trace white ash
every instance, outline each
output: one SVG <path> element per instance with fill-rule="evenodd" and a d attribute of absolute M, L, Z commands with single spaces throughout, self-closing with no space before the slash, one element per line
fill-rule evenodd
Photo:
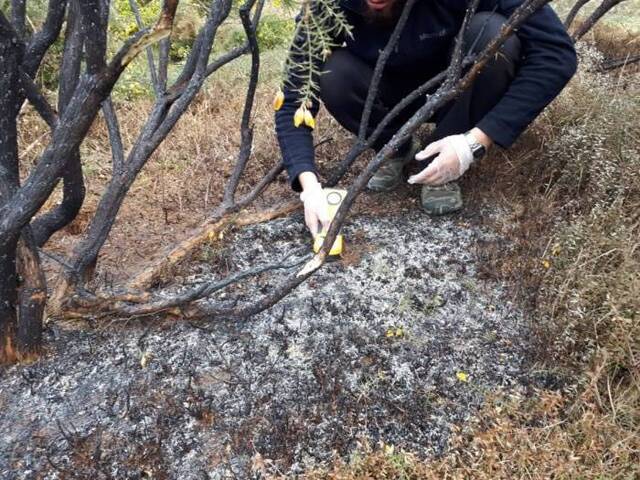
<path fill-rule="evenodd" d="M 35 365 L 7 367 L 0 372 L 0 479 L 103 478 L 249 478 L 259 476 L 254 460 L 259 453 L 260 465 L 272 473 L 294 474 L 342 455 L 346 458 L 364 437 L 372 444 L 383 441 L 428 457 L 444 451 L 453 426 L 466 423 L 481 404 L 486 393 L 498 389 L 519 390 L 527 377 L 526 348 L 529 334 L 522 314 L 509 299 L 502 285 L 478 278 L 474 250 L 478 241 L 492 234 L 461 218 L 433 220 L 418 212 L 394 217 L 358 217 L 344 228 L 346 247 L 357 249 L 362 256 L 355 264 L 331 263 L 273 308 L 241 323 L 214 319 L 201 323 L 136 320 L 82 329 L 52 325 L 45 336 L 50 351 Z M 211 261 L 192 265 L 180 289 L 220 277 L 220 271 L 236 271 L 281 257 L 294 247 L 309 244 L 300 216 L 250 227 L 232 235 L 223 251 L 202 252 Z M 212 301 L 229 302 L 239 294 L 245 302 L 270 292 L 289 272 L 272 272 L 216 295 Z M 461 372 L 468 376 L 466 383 L 456 376 Z"/>

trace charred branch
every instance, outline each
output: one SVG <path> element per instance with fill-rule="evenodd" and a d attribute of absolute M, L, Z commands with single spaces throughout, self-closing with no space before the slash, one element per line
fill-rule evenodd
<path fill-rule="evenodd" d="M 0 89 L 0 150 L 0 208 L 5 207 L 10 201 L 19 184 L 17 126 L 16 120 L 19 91 L 19 76 L 18 67 L 21 61 L 21 49 L 17 47 L 18 43 L 17 34 L 0 11 Z M 16 249 L 20 232 L 17 231 L 8 236 L 5 244 L 0 246 L 0 306 L 0 363 L 14 361 L 17 355 L 15 335 L 17 330 L 18 278 L 16 260 Z"/>
<path fill-rule="evenodd" d="M 565 28 L 569 29 L 573 23 L 576 17 L 580 11 L 585 5 L 592 0 L 578 0 L 573 6 L 567 16 L 564 23 Z"/>
<path fill-rule="evenodd" d="M 86 0 L 79 2 L 81 22 L 80 22 L 82 34 L 84 41 L 87 68 L 87 72 L 90 76 L 96 74 L 104 69 L 106 52 L 108 13 L 108 9 L 102 0 Z"/>
<path fill-rule="evenodd" d="M 256 0 L 248 0 L 240 9 L 239 13 L 248 43 L 251 54 L 251 68 L 250 75 L 241 122 L 241 143 L 234 170 L 225 189 L 223 196 L 223 206 L 229 206 L 233 204 L 236 191 L 241 177 L 244 172 L 251 153 L 253 138 L 253 128 L 250 123 L 258 82 L 258 78 L 260 66 L 260 55 L 257 37 L 257 22 L 252 22 L 250 15 L 251 10 Z M 259 11 L 265 0 L 260 0 Z"/>
<path fill-rule="evenodd" d="M 24 40 L 27 36 L 26 31 L 26 0 L 12 0 L 11 5 L 12 6 L 11 13 L 11 20 L 14 27 L 20 38 Z"/>
<path fill-rule="evenodd" d="M 83 176 L 79 144 L 70 153 L 62 173 L 63 187 L 63 197 L 60 204 L 56 206 L 50 211 L 38 217 L 32 222 L 33 238 L 37 246 L 42 247 L 53 234 L 73 221 L 83 204 L 86 192 Z M 58 111 L 64 114 L 73 97 L 79 82 L 81 72 L 84 37 L 82 26 L 82 18 L 77 1 L 73 0 L 69 6 L 62 61 L 60 71 L 58 102 Z"/>
<path fill-rule="evenodd" d="M 603 0 L 602 2 L 595 10 L 574 32 L 572 36 L 573 40 L 576 41 L 580 40 L 585 34 L 589 32 L 598 21 L 613 8 L 626 0 Z"/>
<path fill-rule="evenodd" d="M 386 46 L 379 56 L 375 66 L 371 82 L 365 102 L 357 138 L 359 143 L 363 143 L 366 137 L 373 105 L 378 93 L 380 81 L 385 67 L 390 56 L 397 44 L 416 0 L 408 0 L 404 5 L 402 13 Z"/>
<path fill-rule="evenodd" d="M 309 255 L 294 251 L 287 254 L 279 261 L 257 266 L 228 276 L 218 281 L 212 282 L 207 282 L 175 295 L 152 295 L 145 293 L 141 295 L 131 294 L 119 295 L 115 297 L 84 297 L 80 295 L 74 299 L 75 307 L 72 313 L 79 314 L 89 314 L 93 316 L 121 316 L 126 318 L 152 315 L 165 312 L 180 315 L 184 309 L 189 309 L 190 304 L 209 297 L 231 285 L 237 284 L 247 279 L 275 270 L 288 270 L 298 267 L 308 259 Z M 119 299 L 114 306 L 114 298 Z M 105 307 L 101 311 L 101 304 Z"/>
<path fill-rule="evenodd" d="M 162 38 L 156 31 L 139 33 L 126 42 L 100 74 L 82 78 L 70 103 L 60 119 L 60 127 L 55 130 L 51 141 L 42 154 L 37 164 L 22 186 L 4 206 L 0 207 L 0 249 L 4 247 L 41 207 L 49 196 L 62 172 L 71 153 L 83 140 L 102 102 L 106 98 L 121 74 L 133 57 L 134 49 L 143 47 Z M 161 32 L 165 37 L 167 32 Z"/>
<path fill-rule="evenodd" d="M 636 55 L 628 55 L 623 58 L 610 60 L 605 62 L 600 66 L 599 70 L 604 72 L 612 70 L 634 64 L 640 62 L 640 54 Z"/>
<path fill-rule="evenodd" d="M 20 86 L 29 101 L 41 117 L 53 131 L 56 127 L 58 122 L 58 115 L 32 79 L 20 68 Z"/>
<path fill-rule="evenodd" d="M 118 119 L 111 97 L 109 97 L 104 102 L 102 108 L 103 115 L 107 126 L 112 153 L 113 171 L 115 175 L 121 174 L 124 170 L 125 157 L 124 150 Z"/>
<path fill-rule="evenodd" d="M 146 47 L 146 53 L 149 71 L 151 77 L 151 81 L 155 92 L 156 98 L 162 94 L 162 88 L 160 84 L 156 70 L 152 47 Z M 144 25 L 138 4 L 136 0 L 129 0 L 129 4 L 131 9 L 134 14 L 135 19 L 139 29 L 143 29 Z"/>
<path fill-rule="evenodd" d="M 58 37 L 64 21 L 67 4 L 67 0 L 50 0 L 48 6 L 47 15 L 41 30 L 34 34 L 25 51 L 25 57 L 22 65 L 24 70 L 30 77 L 34 77 L 38 69 L 45 54 Z"/>

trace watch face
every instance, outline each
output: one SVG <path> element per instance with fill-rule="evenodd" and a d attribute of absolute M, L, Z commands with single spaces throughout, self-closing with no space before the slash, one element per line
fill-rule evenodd
<path fill-rule="evenodd" d="M 465 134 L 465 138 L 471 150 L 474 160 L 478 160 L 484 156 L 487 150 L 485 146 L 478 142 L 476 140 L 470 133 Z"/>
<path fill-rule="evenodd" d="M 484 154 L 486 150 L 484 146 L 480 144 L 475 143 L 470 145 L 470 147 L 474 160 L 477 160 L 484 156 Z"/>

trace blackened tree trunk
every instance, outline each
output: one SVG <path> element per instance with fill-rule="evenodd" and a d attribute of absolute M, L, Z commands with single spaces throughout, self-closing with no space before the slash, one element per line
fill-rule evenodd
<path fill-rule="evenodd" d="M 18 101 L 18 69 L 21 53 L 16 47 L 18 40 L 14 32 L 4 23 L 0 21 L 0 208 L 4 205 L 15 191 L 18 180 L 18 155 L 16 118 Z M 17 329 L 17 294 L 18 282 L 16 264 L 16 251 L 18 236 L 14 235 L 9 241 L 0 248 L 0 361 L 13 361 L 16 355 L 15 344 L 15 336 Z"/>
<path fill-rule="evenodd" d="M 30 360 L 39 354 L 41 344 L 44 314 L 47 298 L 47 292 L 46 279 L 42 268 L 39 254 L 30 229 L 25 228 L 17 245 L 17 269 L 19 281 L 17 310 L 18 314 L 17 333 L 17 353 L 19 358 L 23 360 Z"/>

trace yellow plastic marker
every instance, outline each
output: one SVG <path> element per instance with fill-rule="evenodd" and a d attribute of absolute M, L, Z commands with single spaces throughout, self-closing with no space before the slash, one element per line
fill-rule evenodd
<path fill-rule="evenodd" d="M 338 189 L 329 189 L 327 188 L 322 190 L 325 194 L 327 199 L 329 218 L 332 222 L 342 202 L 346 195 L 347 191 Z M 343 236 L 338 234 L 329 252 L 329 256 L 341 256 L 343 249 Z M 327 231 L 324 228 L 314 239 L 313 249 L 314 253 L 318 253 L 325 239 Z"/>

